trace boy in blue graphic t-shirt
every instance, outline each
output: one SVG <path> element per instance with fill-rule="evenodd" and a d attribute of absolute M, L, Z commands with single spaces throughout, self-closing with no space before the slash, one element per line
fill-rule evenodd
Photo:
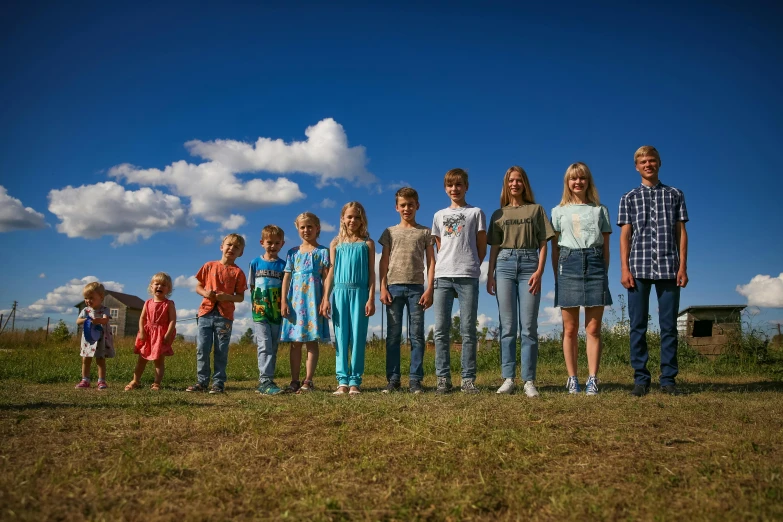
<path fill-rule="evenodd" d="M 259 373 L 259 385 L 256 392 L 266 395 L 278 394 L 282 391 L 274 382 L 274 377 L 282 317 L 280 312 L 282 283 L 285 265 L 285 261 L 279 258 L 278 254 L 284 244 L 284 231 L 276 225 L 268 225 L 263 228 L 260 243 L 265 252 L 250 263 L 249 278 L 249 285 L 251 292 L 251 305 L 255 338 L 257 343 L 257 349 Z"/>

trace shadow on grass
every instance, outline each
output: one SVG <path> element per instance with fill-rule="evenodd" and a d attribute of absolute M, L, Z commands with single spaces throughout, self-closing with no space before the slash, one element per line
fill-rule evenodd
<path fill-rule="evenodd" d="M 783 382 L 765 381 L 755 382 L 737 384 L 725 383 L 678 383 L 677 387 L 681 395 L 686 395 L 713 392 L 744 393 L 779 392 L 783 392 Z M 600 392 L 625 392 L 630 393 L 634 386 L 631 384 L 620 384 L 608 382 L 600 382 Z M 566 394 L 565 387 L 557 385 L 538 386 L 539 392 L 556 394 L 559 393 Z M 659 392 L 659 386 L 653 383 L 650 388 L 650 393 L 654 394 Z"/>
<path fill-rule="evenodd" d="M 217 403 L 187 403 L 176 401 L 139 405 L 123 403 L 80 403 L 66 402 L 60 403 L 44 401 L 39 401 L 22 404 L 0 404 L 0 411 L 54 410 L 61 409 L 99 409 L 103 410 L 110 409 L 122 410 L 126 411 L 136 408 L 143 408 L 147 410 L 161 408 L 169 408 L 173 406 L 186 406 L 190 408 L 208 408 L 221 405 Z"/>

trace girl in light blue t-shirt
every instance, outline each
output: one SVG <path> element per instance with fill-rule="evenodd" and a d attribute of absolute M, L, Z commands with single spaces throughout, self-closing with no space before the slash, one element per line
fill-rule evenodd
<path fill-rule="evenodd" d="M 580 306 L 585 308 L 586 345 L 589 373 L 585 388 L 587 395 L 596 395 L 598 391 L 597 373 L 599 369 L 602 319 L 604 307 L 613 304 L 608 287 L 609 241 L 611 226 L 607 208 L 600 203 L 590 170 L 586 164 L 578 162 L 569 166 L 565 173 L 563 196 L 559 205 L 552 210 L 552 225 L 555 231 L 555 237 L 552 242 L 552 261 L 556 286 L 555 295 L 555 306 L 561 307 L 563 323 L 563 349 L 568 375 L 566 386 L 568 392 L 574 394 L 580 391 L 577 374 L 579 316 Z"/>

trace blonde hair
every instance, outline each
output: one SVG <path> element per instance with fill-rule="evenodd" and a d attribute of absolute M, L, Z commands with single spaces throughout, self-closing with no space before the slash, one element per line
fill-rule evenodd
<path fill-rule="evenodd" d="M 307 211 L 298 215 L 295 220 L 294 223 L 298 231 L 300 221 L 311 222 L 317 227 L 316 239 L 320 236 L 321 226 L 320 219 L 312 212 Z"/>
<path fill-rule="evenodd" d="M 514 165 L 507 170 L 504 177 L 503 182 L 500 199 L 500 206 L 503 207 L 508 206 L 511 199 L 508 185 L 511 173 L 519 173 L 522 179 L 523 190 L 521 195 L 523 203 L 528 204 L 535 204 L 535 198 L 527 175 L 525 171 L 522 167 Z"/>
<path fill-rule="evenodd" d="M 596 205 L 600 205 L 600 201 L 598 192 L 595 186 L 591 172 L 588 166 L 582 162 L 577 162 L 570 165 L 565 172 L 564 181 L 564 186 L 563 195 L 559 206 L 567 205 L 576 202 L 572 192 L 569 187 L 568 181 L 580 177 L 584 177 L 587 181 L 588 185 L 585 191 L 585 199 L 587 203 L 591 203 Z"/>
<path fill-rule="evenodd" d="M 352 201 L 344 205 L 341 211 L 340 218 L 340 230 L 336 240 L 337 243 L 343 242 L 347 240 L 349 236 L 348 230 L 343 220 L 343 217 L 348 209 L 353 208 L 357 209 L 359 212 L 361 224 L 356 234 L 356 236 L 362 239 L 367 238 L 368 234 L 367 230 L 368 226 L 368 222 L 365 209 L 360 202 Z"/>
<path fill-rule="evenodd" d="M 165 297 L 170 297 L 173 291 L 173 283 L 171 277 L 167 273 L 163 272 L 159 272 L 153 275 L 148 286 L 148 293 L 153 296 L 152 285 L 157 281 L 162 282 L 168 285 L 169 290 Z"/>
<path fill-rule="evenodd" d="M 638 148 L 634 155 L 634 163 L 637 163 L 639 157 L 645 156 L 649 156 L 653 157 L 657 159 L 658 164 L 659 168 L 661 164 L 661 159 L 659 153 L 655 147 L 649 145 L 645 145 L 639 148 Z"/>
<path fill-rule="evenodd" d="M 95 293 L 99 294 L 102 298 L 105 297 L 105 292 L 106 292 L 105 288 L 101 283 L 97 282 L 93 282 L 86 284 L 83 290 L 83 295 L 89 294 L 91 293 Z"/>
<path fill-rule="evenodd" d="M 444 189 L 449 183 L 453 183 L 458 180 L 462 181 L 466 188 L 470 187 L 469 186 L 468 177 L 468 173 L 464 170 L 460 168 L 450 169 L 445 175 L 444 178 Z"/>
<path fill-rule="evenodd" d="M 262 230 L 261 235 L 262 240 L 269 237 L 274 236 L 278 237 L 282 240 L 284 240 L 284 231 L 279 227 L 275 225 L 270 224 L 265 226 Z"/>
<path fill-rule="evenodd" d="M 236 242 L 243 251 L 245 247 L 245 241 L 244 237 L 236 233 L 230 233 L 223 238 L 221 244 L 222 246 L 227 240 L 232 239 L 236 241 Z"/>

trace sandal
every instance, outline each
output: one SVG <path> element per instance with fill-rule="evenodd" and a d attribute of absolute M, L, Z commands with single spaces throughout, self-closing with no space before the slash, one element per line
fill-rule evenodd
<path fill-rule="evenodd" d="M 297 380 L 298 381 L 291 381 L 288 386 L 284 389 L 284 393 L 290 394 L 293 393 L 297 393 L 298 391 L 301 387 L 301 382 Z"/>
<path fill-rule="evenodd" d="M 349 393 L 349 395 L 353 396 L 358 395 L 361 393 L 359 387 L 357 386 L 351 386 Z"/>
<path fill-rule="evenodd" d="M 338 396 L 342 396 L 348 394 L 348 386 L 346 385 L 339 385 L 337 389 L 333 394 L 333 395 Z"/>
<path fill-rule="evenodd" d="M 131 381 L 130 383 L 125 386 L 124 391 L 128 392 L 136 389 L 140 387 L 141 385 L 140 383 L 135 381 Z"/>
<path fill-rule="evenodd" d="M 301 394 L 310 392 L 314 390 L 314 384 L 312 380 L 304 380 L 301 386 L 297 392 L 297 394 Z"/>
<path fill-rule="evenodd" d="M 150 389 L 153 391 L 160 391 L 161 389 L 161 385 L 158 383 L 153 383 L 152 385 L 151 383 Z"/>

